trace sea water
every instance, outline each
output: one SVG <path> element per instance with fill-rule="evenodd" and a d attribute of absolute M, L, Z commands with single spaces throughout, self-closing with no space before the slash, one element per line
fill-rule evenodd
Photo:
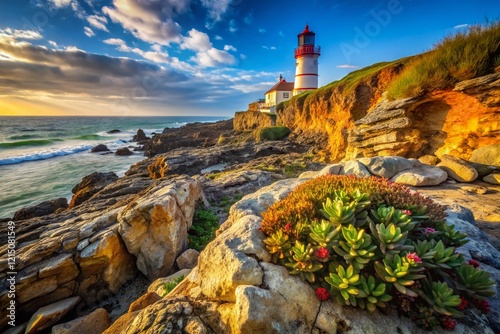
<path fill-rule="evenodd" d="M 142 152 L 135 152 L 130 156 L 116 156 L 112 154 L 90 153 L 90 149 L 99 144 L 105 144 L 112 152 L 121 147 L 138 146 L 130 141 L 138 129 L 142 128 L 148 137 L 155 133 L 161 133 L 165 127 L 179 127 L 188 123 L 199 122 L 211 122 L 223 119 L 225 117 L 197 117 L 169 116 L 167 117 L 0 117 L 0 218 L 10 218 L 18 209 L 51 199 L 61 197 L 71 198 L 72 194 L 71 189 L 85 176 L 94 172 L 114 172 L 121 176 L 128 170 L 129 166 L 145 158 Z M 115 129 L 121 131 L 116 133 L 108 133 Z"/>

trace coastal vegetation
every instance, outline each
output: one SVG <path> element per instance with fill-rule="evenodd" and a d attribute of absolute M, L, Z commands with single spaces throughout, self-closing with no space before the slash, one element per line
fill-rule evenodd
<path fill-rule="evenodd" d="M 388 90 L 388 97 L 392 99 L 415 96 L 433 90 L 450 88 L 457 82 L 492 73 L 495 67 L 500 66 L 500 21 L 486 26 L 476 25 L 470 26 L 466 31 L 447 36 L 442 41 L 438 42 L 431 51 L 413 58 L 401 75 L 392 82 Z"/>
<path fill-rule="evenodd" d="M 487 298 L 495 294 L 492 287 L 495 283 L 487 272 L 477 268 L 478 263 L 474 261 L 466 262 L 463 255 L 457 252 L 457 248 L 468 242 L 465 235 L 444 222 L 445 215 L 443 207 L 397 183 L 391 183 L 386 179 L 374 177 L 364 179 L 348 176 L 327 175 L 309 181 L 298 187 L 282 200 L 274 204 L 263 214 L 262 230 L 267 236 L 264 242 L 274 261 L 286 267 L 292 275 L 297 275 L 312 285 L 321 301 L 332 299 L 340 304 L 358 307 L 372 312 L 379 308 L 394 307 L 402 314 L 409 317 L 423 328 L 430 329 L 439 325 L 446 329 L 453 329 L 467 306 L 472 305 L 486 313 L 489 309 Z"/>
<path fill-rule="evenodd" d="M 290 130 L 286 127 L 282 126 L 274 126 L 270 127 L 267 127 L 261 128 L 256 131 L 255 137 L 257 142 L 259 142 L 267 140 L 280 140 L 284 138 L 290 134 Z"/>
<path fill-rule="evenodd" d="M 163 296 L 160 297 L 165 297 L 169 293 L 185 278 L 184 275 L 181 275 L 166 283 L 165 284 L 165 292 Z"/>
<path fill-rule="evenodd" d="M 212 241 L 215 237 L 216 230 L 219 228 L 219 220 L 216 214 L 212 210 L 208 209 L 201 205 L 199 205 L 196 209 L 194 214 L 191 228 L 188 231 L 188 248 L 194 249 L 198 251 L 202 251 L 210 241 Z"/>

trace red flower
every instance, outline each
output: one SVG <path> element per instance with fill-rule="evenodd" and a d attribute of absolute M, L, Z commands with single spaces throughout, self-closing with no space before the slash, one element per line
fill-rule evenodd
<path fill-rule="evenodd" d="M 320 301 L 325 301 L 329 299 L 330 298 L 330 294 L 326 289 L 322 287 L 318 287 L 315 291 L 315 293 L 317 297 Z"/>
<path fill-rule="evenodd" d="M 322 260 L 327 260 L 330 256 L 329 252 L 325 247 L 321 247 L 317 250 L 316 250 L 314 254 L 317 259 L 321 261 Z"/>
<path fill-rule="evenodd" d="M 407 254 L 406 257 L 409 261 L 411 263 L 421 263 L 422 261 L 420 257 L 414 252 L 412 254 L 411 252 Z"/>
<path fill-rule="evenodd" d="M 478 261 L 471 259 L 468 262 L 468 263 L 476 268 L 478 268 L 480 265 Z"/>
<path fill-rule="evenodd" d="M 445 330 L 453 330 L 458 323 L 450 317 L 448 316 L 446 316 L 442 318 L 441 323 Z"/>
<path fill-rule="evenodd" d="M 409 210 L 402 210 L 403 213 L 409 216 L 412 216 L 412 212 Z"/>
<path fill-rule="evenodd" d="M 490 312 L 490 305 L 488 301 L 489 300 L 477 300 L 475 301 L 475 305 L 482 313 L 486 313 Z"/>
<path fill-rule="evenodd" d="M 287 232 L 291 230 L 291 223 L 287 223 L 284 228 L 285 231 Z"/>
<path fill-rule="evenodd" d="M 458 309 L 463 310 L 467 307 L 469 303 L 465 298 L 466 297 L 460 296 L 461 302 L 457 307 Z"/>

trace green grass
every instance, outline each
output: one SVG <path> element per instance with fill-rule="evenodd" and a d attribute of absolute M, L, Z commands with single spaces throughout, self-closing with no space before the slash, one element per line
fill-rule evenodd
<path fill-rule="evenodd" d="M 259 141 L 272 140 L 278 140 L 282 139 L 290 134 L 290 130 L 286 127 L 282 126 L 275 126 L 271 127 L 267 127 L 259 129 L 256 132 L 256 141 L 261 142 Z"/>
<path fill-rule="evenodd" d="M 416 96 L 429 91 L 450 88 L 454 86 L 457 82 L 492 73 L 495 66 L 500 65 L 500 21 L 486 26 L 474 25 L 466 31 L 447 36 L 430 51 L 415 58 L 397 79 L 392 82 L 388 90 L 388 97 L 392 99 Z"/>
<path fill-rule="evenodd" d="M 185 278 L 183 277 L 185 276 L 181 275 L 166 283 L 165 284 L 165 293 L 162 297 L 166 296 L 169 293 Z"/>
<path fill-rule="evenodd" d="M 243 195 L 239 194 L 234 194 L 232 197 L 228 196 L 223 196 L 219 201 L 217 204 L 217 206 L 222 208 L 225 213 L 229 213 L 231 206 L 237 202 L 242 199 Z"/>
<path fill-rule="evenodd" d="M 216 230 L 219 228 L 218 217 L 214 212 L 203 207 L 198 207 L 195 211 L 193 219 L 192 225 L 188 232 L 188 248 L 194 249 L 198 251 L 202 251 L 210 241 L 212 241 L 215 237 Z"/>

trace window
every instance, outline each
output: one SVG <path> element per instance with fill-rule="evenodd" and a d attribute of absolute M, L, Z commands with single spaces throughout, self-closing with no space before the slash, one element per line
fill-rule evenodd
<path fill-rule="evenodd" d="M 289 93 L 288 92 L 284 92 L 283 94 L 283 98 L 289 98 Z"/>

